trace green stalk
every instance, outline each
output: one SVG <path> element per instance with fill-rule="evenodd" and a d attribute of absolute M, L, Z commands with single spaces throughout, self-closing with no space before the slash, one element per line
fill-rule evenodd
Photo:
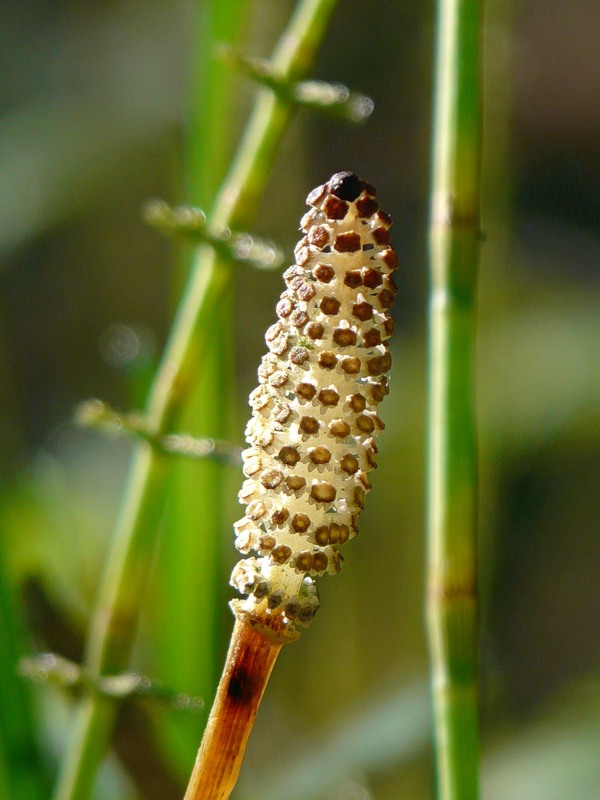
<path fill-rule="evenodd" d="M 152 559 L 158 521 L 162 512 L 168 460 L 143 442 L 137 447 L 101 586 L 88 641 L 85 666 L 95 675 L 122 671 L 128 662 L 139 609 Z M 210 247 L 199 248 L 149 399 L 146 412 L 150 429 L 157 434 L 176 430 L 190 390 L 197 380 L 212 340 L 220 333 L 214 326 L 214 314 L 226 296 L 233 277 L 233 265 L 218 260 Z M 270 90 L 261 89 L 234 162 L 208 220 L 217 229 L 227 225 L 233 228 L 247 228 L 254 215 L 279 143 L 293 113 L 293 107 L 274 96 Z M 96 771 L 106 747 L 116 710 L 113 702 L 105 698 L 88 696 L 79 704 L 67 753 L 54 797 L 58 800 L 86 800 L 90 795 Z M 303 0 L 298 5 L 274 53 L 272 67 L 291 80 L 301 79 L 309 72 L 336 0 Z"/>
<path fill-rule="evenodd" d="M 429 311 L 428 465 L 427 489 L 428 575 L 428 627 L 431 657 L 438 789 L 439 800 L 476 800 L 479 795 L 478 763 L 479 757 L 476 521 L 477 513 L 477 452 L 474 407 L 474 355 L 476 332 L 476 293 L 480 239 L 481 81 L 480 69 L 481 0 L 438 0 L 430 246 L 431 288 Z"/>
<path fill-rule="evenodd" d="M 235 108 L 235 94 L 233 88 L 237 78 L 216 51 L 216 47 L 225 44 L 234 48 L 239 46 L 252 3 L 248 0 L 206 0 L 198 6 L 198 30 L 191 85 L 190 110 L 184 147 L 184 178 L 186 202 L 204 209 L 209 207 L 223 181 L 235 142 L 223 134 L 223 130 L 231 130 Z"/>
<path fill-rule="evenodd" d="M 156 671 L 165 684 L 199 697 L 210 697 L 214 691 L 221 653 L 219 648 L 222 563 L 223 504 L 226 469 L 223 463 L 193 462 L 182 458 L 173 463 L 170 475 L 170 498 L 164 524 L 170 535 L 162 537 L 157 566 L 156 618 L 158 622 L 154 646 Z M 234 128 L 236 77 L 215 53 L 215 43 L 238 47 L 250 5 L 250 0 L 206 0 L 197 7 L 198 27 L 189 114 L 184 147 L 183 164 L 186 204 L 208 208 L 225 176 L 235 143 L 223 133 Z M 179 430 L 226 440 L 231 436 L 231 406 L 234 360 L 233 286 L 231 281 L 229 291 L 219 306 L 214 308 L 210 326 L 220 332 L 205 353 L 202 371 L 187 397 L 185 410 L 179 421 Z M 165 709 L 159 712 L 159 729 L 166 751 L 183 778 L 197 749 L 198 716 L 176 715 Z M 184 249 L 183 265 L 187 273 L 193 254 L 188 247 Z M 203 564 L 202 581 L 198 580 L 198 564 Z M 186 643 L 185 659 L 180 652 L 182 641 Z M 177 275 L 177 290 L 181 288 L 181 275 Z"/>

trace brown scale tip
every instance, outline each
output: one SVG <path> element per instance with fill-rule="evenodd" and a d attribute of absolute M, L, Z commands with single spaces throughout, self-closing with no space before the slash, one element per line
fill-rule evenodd
<path fill-rule="evenodd" d="M 332 176 L 328 183 L 329 187 L 331 193 L 340 199 L 352 202 L 360 195 L 363 189 L 362 183 L 358 176 L 352 172 L 345 171 L 336 173 Z"/>

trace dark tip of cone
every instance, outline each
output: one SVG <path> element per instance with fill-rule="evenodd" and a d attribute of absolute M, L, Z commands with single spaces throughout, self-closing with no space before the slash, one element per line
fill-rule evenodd
<path fill-rule="evenodd" d="M 333 175 L 329 182 L 330 192 L 340 199 L 348 201 L 354 201 L 361 193 L 363 188 L 360 180 L 355 173 L 346 171 L 340 172 Z"/>

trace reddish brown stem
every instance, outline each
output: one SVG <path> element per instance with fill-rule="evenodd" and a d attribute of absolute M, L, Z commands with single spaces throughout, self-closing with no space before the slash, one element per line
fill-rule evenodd
<path fill-rule="evenodd" d="M 278 654 L 286 639 L 265 628 L 255 627 L 247 617 L 240 615 L 236 620 L 226 663 L 186 793 L 184 800 L 227 800 L 234 788 L 240 769 L 246 745 L 265 689 Z"/>

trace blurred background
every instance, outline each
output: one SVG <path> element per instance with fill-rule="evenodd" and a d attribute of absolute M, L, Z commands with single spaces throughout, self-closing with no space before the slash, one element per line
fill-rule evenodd
<path fill-rule="evenodd" d="M 166 337 L 181 282 L 181 250 L 142 223 L 140 209 L 148 197 L 184 201 L 184 130 L 189 112 L 193 56 L 202 27 L 203 1 L 115 0 L 99 3 L 66 0 L 5 0 L 0 6 L 0 434 L 2 485 L 0 492 L 0 797 L 47 798 L 64 742 L 72 697 L 65 689 L 28 683 L 15 674 L 19 658 L 49 649 L 78 661 L 127 469 L 131 444 L 74 426 L 73 411 L 87 397 L 100 397 L 120 409 L 140 408 Z M 579 0 L 488 0 L 485 27 L 486 98 L 478 391 L 481 461 L 481 522 L 482 660 L 485 800 L 598 800 L 600 782 L 600 258 L 600 69 L 600 5 Z M 373 97 L 376 109 L 365 126 L 353 127 L 300 111 L 282 144 L 254 230 L 279 242 L 289 264 L 307 191 L 340 169 L 351 169 L 378 187 L 379 202 L 394 218 L 394 242 L 400 256 L 392 392 L 381 410 L 388 429 L 381 438 L 379 467 L 359 538 L 349 546 L 342 578 L 321 582 L 322 610 L 300 642 L 284 650 L 261 709 L 235 798 L 345 800 L 431 799 L 433 779 L 423 607 L 424 368 L 433 3 L 341 1 L 334 16 L 313 77 L 344 83 Z M 132 800 L 178 797 L 206 718 L 148 701 L 126 703 L 96 797 Z M 240 269 L 236 287 L 236 361 L 234 442 L 241 445 L 265 331 L 282 287 L 280 273 Z M 192 626 L 212 625 L 219 633 L 213 663 L 221 664 L 231 623 L 227 577 L 235 556 L 231 524 L 238 516 L 239 469 L 227 466 L 215 620 L 192 619 Z M 161 671 L 161 588 L 158 568 L 146 596 L 133 667 L 181 693 L 197 692 Z M 248 2 L 238 41 L 244 52 L 268 56 L 294 5 L 282 0 Z M 256 91 L 250 82 L 232 73 L 229 88 L 234 99 L 227 143 L 233 150 Z"/>

